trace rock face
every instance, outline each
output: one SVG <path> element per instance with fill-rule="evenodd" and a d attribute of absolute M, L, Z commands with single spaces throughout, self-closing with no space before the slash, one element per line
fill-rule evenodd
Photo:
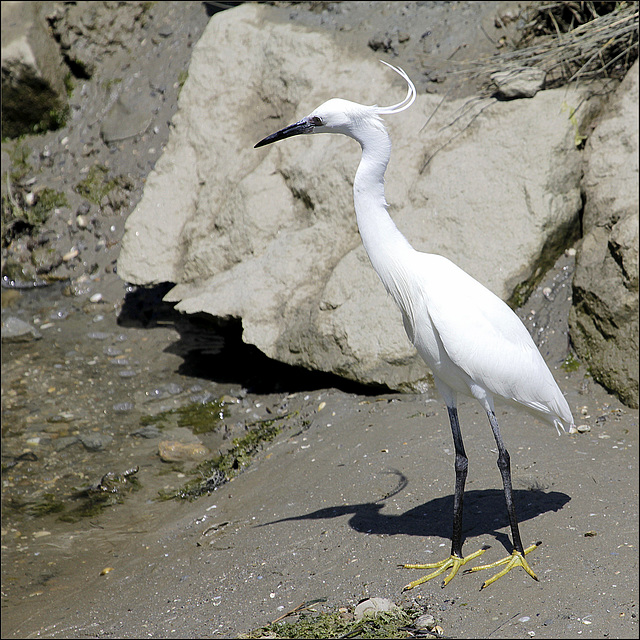
<path fill-rule="evenodd" d="M 342 48 L 327 35 L 269 20 L 269 6 L 248 3 L 215 16 L 196 46 L 167 149 L 149 178 L 143 199 L 128 219 L 117 271 L 123 279 L 134 284 L 176 283 L 167 297 L 183 312 L 242 319 L 243 339 L 279 361 L 331 372 L 366 383 L 383 383 L 395 388 L 414 388 L 424 382 L 427 371 L 404 334 L 400 316 L 369 263 L 358 236 L 353 209 L 352 182 L 359 159 L 358 143 L 340 136 L 305 136 L 255 151 L 252 146 L 264 136 L 304 116 L 327 99 L 337 96 L 368 104 L 394 104 L 406 94 L 401 80 L 376 60 Z M 509 101 L 443 101 L 438 96 L 420 95 L 410 111 L 385 119 L 394 145 L 385 190 L 393 219 L 417 249 L 446 255 L 506 300 L 535 279 L 576 236 L 581 206 L 581 158 L 565 105 L 577 107 L 584 97 L 573 89 L 540 91 L 533 99 Z M 239 42 L 245 50 L 241 59 L 235 54 Z M 578 125 L 586 109 L 576 111 Z"/>
<path fill-rule="evenodd" d="M 608 389 L 615 392 L 627 405 L 638 407 L 638 128 L 638 62 L 636 62 L 608 105 L 587 144 L 587 160 L 583 186 L 585 195 L 584 240 L 577 257 L 573 289 L 574 304 L 570 316 L 571 338 L 578 354 L 587 361 L 595 378 Z"/>
<path fill-rule="evenodd" d="M 2 2 L 2 135 L 9 138 L 32 132 L 36 126 L 42 131 L 58 124 L 54 119 L 63 119 L 67 104 L 64 77 L 68 70 L 64 63 L 58 47 L 48 29 L 45 13 L 51 3 L 45 2 Z"/>

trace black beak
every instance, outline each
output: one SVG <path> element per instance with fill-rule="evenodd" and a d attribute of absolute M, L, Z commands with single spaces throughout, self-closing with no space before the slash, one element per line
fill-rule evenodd
<path fill-rule="evenodd" d="M 256 148 L 290 137 L 311 132 L 313 129 L 313 125 L 306 120 L 302 120 L 298 122 L 288 126 L 279 131 L 268 136 L 263 139 L 253 147 Z"/>

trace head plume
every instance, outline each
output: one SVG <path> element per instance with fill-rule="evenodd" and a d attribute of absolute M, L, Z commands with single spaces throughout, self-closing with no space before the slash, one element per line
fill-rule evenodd
<path fill-rule="evenodd" d="M 389 67 L 401 76 L 408 83 L 408 89 L 407 94 L 403 101 L 391 106 L 385 107 L 375 107 L 377 115 L 386 115 L 398 113 L 410 107 L 416 99 L 416 90 L 414 84 L 404 70 L 381 60 L 382 63 Z"/>

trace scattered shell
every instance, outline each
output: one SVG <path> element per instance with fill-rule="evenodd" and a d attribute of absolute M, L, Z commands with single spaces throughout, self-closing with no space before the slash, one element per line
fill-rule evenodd
<path fill-rule="evenodd" d="M 64 262 L 68 262 L 75 258 L 79 255 L 79 251 L 78 249 L 74 247 L 68 252 L 63 255 L 62 259 Z"/>
<path fill-rule="evenodd" d="M 597 536 L 597 532 L 593 530 L 591 530 L 584 533 L 584 537 L 593 537 Z"/>
<path fill-rule="evenodd" d="M 590 425 L 586 424 L 585 424 L 577 426 L 577 430 L 578 432 L 583 433 L 591 431 L 591 429 Z"/>
<path fill-rule="evenodd" d="M 326 401 L 325 403 L 324 401 L 320 403 L 318 407 L 318 411 L 322 411 L 326 406 Z"/>
<path fill-rule="evenodd" d="M 91 303 L 97 303 L 102 301 L 103 297 L 101 293 L 94 293 L 89 299 Z"/>
<path fill-rule="evenodd" d="M 354 616 L 356 620 L 360 620 L 368 616 L 375 616 L 380 613 L 395 610 L 399 608 L 391 601 L 385 598 L 374 597 L 363 601 L 357 605 L 354 612 Z"/>
<path fill-rule="evenodd" d="M 440 626 L 435 626 L 431 631 L 432 633 L 438 637 L 443 637 L 444 635 L 444 629 Z"/>
<path fill-rule="evenodd" d="M 108 574 L 109 573 L 115 569 L 112 567 L 107 567 L 102 570 L 101 571 L 99 575 L 103 576 Z"/>
<path fill-rule="evenodd" d="M 34 533 L 33 536 L 34 538 L 38 538 L 51 535 L 51 532 L 45 530 L 41 530 Z"/>
<path fill-rule="evenodd" d="M 433 629 L 436 625 L 436 621 L 434 617 L 430 614 L 423 614 L 417 618 L 414 622 L 414 626 L 418 629 L 429 629 L 427 630 Z"/>

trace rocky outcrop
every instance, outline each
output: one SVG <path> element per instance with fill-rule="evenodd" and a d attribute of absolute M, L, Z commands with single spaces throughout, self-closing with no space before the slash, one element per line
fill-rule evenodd
<path fill-rule="evenodd" d="M 573 286 L 574 305 L 570 315 L 571 337 L 577 352 L 588 364 L 593 377 L 631 406 L 638 407 L 638 248 L 638 65 L 637 61 L 606 108 L 586 145 L 586 167 L 583 183 L 585 206 L 583 223 L 584 239 L 578 254 Z"/>
<path fill-rule="evenodd" d="M 405 87 L 391 71 L 374 59 L 341 48 L 328 35 L 269 20 L 269 6 L 249 3 L 216 15 L 196 46 L 169 144 L 148 181 L 142 201 L 128 219 L 118 264 L 118 275 L 132 284 L 176 283 L 168 297 L 181 311 L 242 319 L 243 339 L 277 360 L 334 373 L 366 383 L 385 383 L 394 388 L 417 387 L 427 372 L 405 336 L 399 313 L 379 282 L 359 241 L 353 210 L 352 182 L 360 154 L 356 142 L 336 136 L 303 137 L 256 151 L 253 146 L 260 138 L 303 116 L 329 98 L 338 96 L 364 103 L 392 104 L 404 97 Z M 579 91 L 566 89 L 540 92 L 533 99 L 502 102 L 491 100 L 443 101 L 440 96 L 420 95 L 411 110 L 386 119 L 394 145 L 386 183 L 391 215 L 417 249 L 446 255 L 505 299 L 535 280 L 575 236 L 581 208 L 581 156 L 575 145 L 575 125 L 586 111 L 580 108 L 572 125 L 565 107 L 585 102 Z M 235 55 L 240 42 L 245 49 L 242 58 Z"/>
<path fill-rule="evenodd" d="M 65 85 L 65 76 L 68 72 L 59 49 L 49 29 L 46 19 L 46 12 L 53 3 L 47 2 L 2 2 L 2 133 L 3 139 L 59 127 L 66 116 L 67 100 Z"/>

